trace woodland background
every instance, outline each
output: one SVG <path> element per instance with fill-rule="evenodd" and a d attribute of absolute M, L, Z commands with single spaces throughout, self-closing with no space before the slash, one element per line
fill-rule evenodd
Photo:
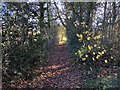
<path fill-rule="evenodd" d="M 2 47 L 2 80 L 3 86 L 14 84 L 19 80 L 24 80 L 33 79 L 34 77 L 31 72 L 38 67 L 44 67 L 48 62 L 48 57 L 53 49 L 56 45 L 66 45 L 67 49 L 71 54 L 76 67 L 82 67 L 86 76 L 90 74 L 96 79 L 87 79 L 87 87 L 91 87 L 98 86 L 99 88 L 102 83 L 102 87 L 118 87 L 119 83 L 120 75 L 119 77 L 118 73 L 120 62 L 120 8 L 120 3 L 118 2 L 62 2 L 60 3 L 54 2 L 3 2 L 1 10 L 3 15 L 2 22 L 2 41 L 0 44 Z M 98 78 L 97 74 L 98 71 L 102 71 Z M 106 74 L 107 71 L 108 78 L 104 77 Z M 95 86 L 94 84 L 95 81 Z"/>

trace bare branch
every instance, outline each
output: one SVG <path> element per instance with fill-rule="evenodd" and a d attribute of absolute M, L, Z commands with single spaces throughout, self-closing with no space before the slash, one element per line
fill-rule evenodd
<path fill-rule="evenodd" d="M 59 12 L 58 13 L 58 17 L 60 20 L 63 26 L 66 27 L 66 25 L 62 19 Z M 57 5 L 56 6 L 56 2 L 54 2 L 54 4 L 57 10 L 59 11 L 59 9 Z"/>

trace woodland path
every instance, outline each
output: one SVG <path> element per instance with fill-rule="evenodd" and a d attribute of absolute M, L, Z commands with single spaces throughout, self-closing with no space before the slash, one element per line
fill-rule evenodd
<path fill-rule="evenodd" d="M 35 73 L 42 73 L 42 75 L 37 77 L 34 81 L 34 86 L 40 88 L 44 88 L 48 87 L 47 88 L 51 87 L 56 88 L 54 87 L 61 88 L 78 88 L 82 86 L 82 83 L 84 83 L 84 81 L 80 71 L 76 66 L 75 68 L 74 62 L 73 64 L 71 59 L 70 55 L 71 56 L 67 49 L 65 45 L 59 45 L 55 47 L 52 52 L 50 56 L 49 55 L 48 65 L 45 67 L 40 68 L 36 70 L 35 69 Z"/>
<path fill-rule="evenodd" d="M 36 77 L 31 81 L 30 79 L 30 81 L 26 81 L 22 83 L 17 87 L 20 88 L 25 88 L 23 87 L 33 88 L 34 86 L 35 90 L 40 90 L 42 88 L 46 88 L 44 89 L 48 88 L 48 90 L 53 90 L 55 88 L 59 88 L 63 89 L 61 88 L 67 89 L 68 87 L 68 90 L 71 88 L 82 88 L 86 87 L 86 80 L 87 78 L 85 74 L 84 75 L 84 70 L 80 69 L 78 69 L 78 68 L 73 61 L 72 55 L 70 53 L 67 49 L 68 48 L 64 45 L 59 45 L 55 47 L 54 48 L 48 58 L 48 64 L 46 66 L 38 68 L 33 71 L 33 75 Z M 30 86 L 27 85 L 30 83 Z M 30 87 L 31 86 L 33 87 Z"/>

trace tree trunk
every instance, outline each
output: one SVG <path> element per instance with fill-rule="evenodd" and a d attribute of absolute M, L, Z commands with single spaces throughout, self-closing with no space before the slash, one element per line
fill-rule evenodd
<path fill-rule="evenodd" d="M 104 10 L 104 14 L 103 23 L 103 28 L 104 30 L 106 19 L 106 14 L 107 2 L 105 2 Z"/>
<path fill-rule="evenodd" d="M 90 2 L 89 5 L 87 12 L 86 24 L 89 28 L 90 24 L 91 13 L 93 6 L 93 2 Z"/>
<path fill-rule="evenodd" d="M 114 24 L 116 20 L 116 4 L 117 3 L 113 2 L 113 19 L 112 23 Z"/>

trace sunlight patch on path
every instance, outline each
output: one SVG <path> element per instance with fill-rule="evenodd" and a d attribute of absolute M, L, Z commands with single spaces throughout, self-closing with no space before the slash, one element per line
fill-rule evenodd
<path fill-rule="evenodd" d="M 37 77 L 33 80 L 33 82 L 37 80 L 38 81 L 40 81 L 46 79 L 50 77 L 53 77 L 57 75 L 61 74 L 70 68 L 66 67 L 66 68 L 58 70 L 54 72 L 48 72 L 44 74 L 46 75 L 41 75 Z"/>
<path fill-rule="evenodd" d="M 38 86 L 39 88 L 46 87 L 52 87 L 56 88 L 54 87 L 61 88 L 74 88 L 79 87 L 80 79 L 81 74 L 80 73 L 73 65 L 73 64 L 70 59 L 69 56 L 70 58 L 70 54 L 67 50 L 66 46 L 64 45 L 57 45 L 54 49 L 52 53 L 49 58 L 48 67 L 47 66 L 46 71 L 42 72 L 44 73 L 36 77 L 33 81 L 34 85 Z"/>
<path fill-rule="evenodd" d="M 66 43 L 67 41 L 66 28 L 63 26 L 58 26 L 57 31 L 57 43 L 58 45 L 62 45 Z"/>
<path fill-rule="evenodd" d="M 72 62 L 70 57 L 71 57 L 70 53 L 67 50 L 66 45 L 57 45 L 51 53 L 49 57 L 48 58 L 48 62 L 47 66 L 37 68 L 37 69 L 32 72 L 34 76 L 34 78 L 30 81 L 25 81 L 23 84 L 21 83 L 20 87 L 26 87 L 28 83 L 30 83 L 32 87 L 39 88 L 53 87 L 53 88 L 57 87 L 58 88 L 76 88 L 80 86 L 80 83 L 83 84 L 82 83 L 81 73 L 74 65 L 73 67 L 73 62 Z M 80 82 L 80 78 L 81 78 L 81 82 Z"/>
<path fill-rule="evenodd" d="M 37 69 L 34 71 L 33 72 L 34 74 L 37 73 L 43 72 L 50 69 L 57 69 L 64 66 L 64 64 L 60 65 L 54 65 L 43 67 L 41 67 Z"/>

